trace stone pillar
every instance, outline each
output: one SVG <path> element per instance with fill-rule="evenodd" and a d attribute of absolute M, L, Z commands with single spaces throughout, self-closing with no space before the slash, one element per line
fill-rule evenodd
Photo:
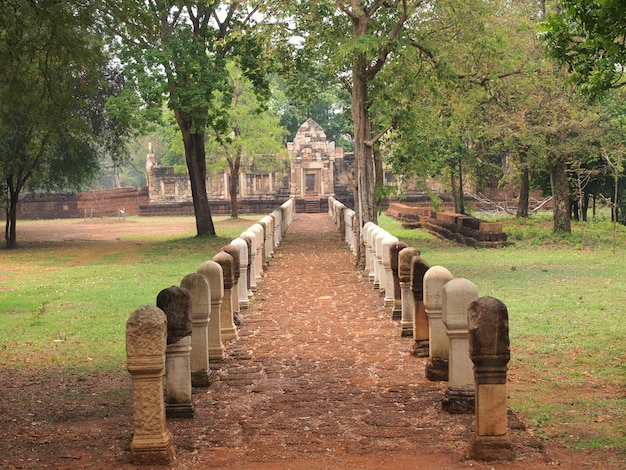
<path fill-rule="evenodd" d="M 393 279 L 394 289 L 394 302 L 392 310 L 392 320 L 400 320 L 402 315 L 402 304 L 401 289 L 399 279 L 398 270 L 399 252 L 403 249 L 409 247 L 406 243 L 399 241 L 396 243 L 391 245 L 389 249 L 390 251 L 390 261 Z"/>
<path fill-rule="evenodd" d="M 253 292 L 257 290 L 256 277 L 256 233 L 249 229 L 245 231 L 239 236 L 247 243 L 248 249 L 248 266 L 247 270 L 248 284 L 248 292 L 247 294 L 250 298 L 253 294 Z"/>
<path fill-rule="evenodd" d="M 386 279 L 385 276 L 385 269 L 383 263 L 383 253 L 382 242 L 385 237 L 389 235 L 388 232 L 383 229 L 379 229 L 376 233 L 374 238 L 375 242 L 374 249 L 375 247 L 375 255 L 377 263 L 376 272 L 377 278 L 375 278 L 374 287 L 378 289 L 380 294 L 384 296 Z"/>
<path fill-rule="evenodd" d="M 258 223 L 263 227 L 264 233 L 264 256 L 265 260 L 264 262 L 264 266 L 268 266 L 273 255 L 273 219 L 268 216 L 264 216 Z"/>
<path fill-rule="evenodd" d="M 393 308 L 395 304 L 394 279 L 391 264 L 391 255 L 390 248 L 394 245 L 399 242 L 398 238 L 389 234 L 382 239 L 382 257 L 385 281 L 384 286 L 384 307 L 389 308 Z"/>
<path fill-rule="evenodd" d="M 443 321 L 449 341 L 449 377 L 448 386 L 442 404 L 444 410 L 450 413 L 457 414 L 474 412 L 474 379 L 472 369 L 472 364 L 469 354 L 468 326 L 467 313 L 469 305 L 477 298 L 477 287 L 470 281 L 463 278 L 455 278 L 446 283 L 443 289 L 442 307 L 443 311 Z"/>
<path fill-rule="evenodd" d="M 346 241 L 349 247 L 350 251 L 354 252 L 355 248 L 354 238 L 354 222 L 355 212 L 350 209 L 346 209 L 344 213 L 345 214 L 346 234 Z"/>
<path fill-rule="evenodd" d="M 368 237 L 367 242 L 368 254 L 370 258 L 370 267 L 369 278 L 370 282 L 374 284 L 374 288 L 378 289 L 378 281 L 377 277 L 378 265 L 376 256 L 375 243 L 375 235 L 382 229 L 376 225 L 375 225 L 369 229 L 367 236 Z"/>
<path fill-rule="evenodd" d="M 223 341 L 238 340 L 238 334 L 233 320 L 232 299 L 232 289 L 234 280 L 233 269 L 234 264 L 232 256 L 225 252 L 221 251 L 213 257 L 213 261 L 219 264 L 222 269 L 224 290 L 223 291 L 223 298 L 220 310 L 221 333 Z"/>
<path fill-rule="evenodd" d="M 192 321 L 191 350 L 190 363 L 191 361 L 191 379 L 193 387 L 208 387 L 212 382 L 212 373 L 209 366 L 208 343 L 208 326 L 210 314 L 210 294 L 208 282 L 204 276 L 198 273 L 192 273 L 184 277 L 181 282 L 181 286 L 187 289 L 191 294 L 191 313 Z"/>
<path fill-rule="evenodd" d="M 414 344 L 411 353 L 417 357 L 428 357 L 429 353 L 429 330 L 428 319 L 425 313 L 423 283 L 424 277 L 430 266 L 420 257 L 413 257 L 411 269 L 411 288 L 414 298 L 413 335 Z"/>
<path fill-rule="evenodd" d="M 257 282 L 260 281 L 263 275 L 264 261 L 264 231 L 263 227 L 259 223 L 255 223 L 248 229 L 255 234 L 254 242 L 255 258 L 255 277 Z"/>
<path fill-rule="evenodd" d="M 221 335 L 221 320 L 220 312 L 222 300 L 224 293 L 222 268 L 219 264 L 213 261 L 206 261 L 198 267 L 197 272 L 205 276 L 209 284 L 211 309 L 212 314 L 209 319 L 208 330 L 208 334 L 209 346 L 208 350 L 210 363 L 224 360 L 224 348 Z"/>
<path fill-rule="evenodd" d="M 400 250 L 398 257 L 398 274 L 401 293 L 401 302 L 402 306 L 401 319 L 401 337 L 413 336 L 414 297 L 411 288 L 411 279 L 412 259 L 420 255 L 419 249 L 411 247 Z"/>
<path fill-rule="evenodd" d="M 194 414 L 192 399 L 191 368 L 190 361 L 192 325 L 191 312 L 191 293 L 186 289 L 181 287 L 173 286 L 161 291 L 157 297 L 157 305 L 167 316 L 166 380 L 166 416 L 173 418 L 192 418 Z"/>
<path fill-rule="evenodd" d="M 361 233 L 361 238 L 360 242 L 363 248 L 364 253 L 365 257 L 365 267 L 362 275 L 371 279 L 372 269 L 370 252 L 369 243 L 369 232 L 372 228 L 377 226 L 372 222 L 368 222 L 364 224 Z"/>
<path fill-rule="evenodd" d="M 166 426 L 166 418 L 162 379 L 165 366 L 165 354 L 167 334 L 167 318 L 163 311 L 152 305 L 144 305 L 131 314 L 126 324 L 126 340 L 127 368 L 132 377 L 133 411 L 133 436 L 131 444 L 131 460 L 134 465 L 168 465 L 176 459 L 172 435 Z"/>
<path fill-rule="evenodd" d="M 248 247 L 246 242 L 242 238 L 238 238 L 231 241 L 231 244 L 239 249 L 240 275 L 238 286 L 239 305 L 241 310 L 245 310 L 249 309 L 248 286 L 248 271 L 249 267 L 248 258 Z"/>
<path fill-rule="evenodd" d="M 442 298 L 444 285 L 453 278 L 449 270 L 441 266 L 434 266 L 429 269 L 424 277 L 424 304 L 429 323 L 429 358 L 426 368 L 426 377 L 432 381 L 448 381 L 448 373 L 449 342 L 442 319 Z"/>
<path fill-rule="evenodd" d="M 274 210 L 270 215 L 274 220 L 274 247 L 278 247 L 280 244 L 282 236 L 282 223 L 283 223 L 281 210 Z"/>
<path fill-rule="evenodd" d="M 233 259 L 233 284 L 231 290 L 231 300 L 234 326 L 241 326 L 243 322 L 242 317 L 240 312 L 239 295 L 240 267 L 240 251 L 238 247 L 231 244 L 229 244 L 222 247 L 221 250 L 229 254 Z"/>
<path fill-rule="evenodd" d="M 511 440 L 508 434 L 507 407 L 507 365 L 510 359 L 508 312 L 504 303 L 492 297 L 481 297 L 470 304 L 468 311 L 470 357 L 474 364 L 474 373 L 476 397 L 475 410 L 475 433 L 469 447 L 470 458 L 478 460 L 513 460 L 515 456 Z"/>
<path fill-rule="evenodd" d="M 241 173 L 240 172 L 239 178 L 239 182 L 240 196 L 242 200 L 246 195 L 246 187 L 245 189 L 246 183 L 246 179 L 245 174 Z"/>

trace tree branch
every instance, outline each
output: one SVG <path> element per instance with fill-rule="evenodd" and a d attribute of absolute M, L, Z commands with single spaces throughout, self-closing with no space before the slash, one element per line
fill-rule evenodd
<path fill-rule="evenodd" d="M 397 22 L 387 36 L 387 45 L 381 52 L 373 65 L 366 70 L 365 75 L 368 80 L 373 78 L 382 68 L 392 50 L 392 43 L 398 36 L 402 30 L 408 18 L 406 0 L 402 0 L 403 5 L 401 14 Z M 372 6 L 377 3 L 379 2 L 375 2 Z M 380 4 L 385 3 L 381 1 Z"/>

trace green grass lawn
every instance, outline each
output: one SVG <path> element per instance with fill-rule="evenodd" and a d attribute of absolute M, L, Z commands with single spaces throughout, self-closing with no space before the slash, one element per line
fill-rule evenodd
<path fill-rule="evenodd" d="M 497 249 L 474 249 L 440 239 L 420 230 L 404 230 L 397 221 L 381 215 L 379 224 L 412 246 L 417 246 L 428 264 L 445 266 L 457 277 L 465 277 L 477 285 L 479 294 L 498 297 L 509 309 L 512 357 L 509 366 L 510 407 L 524 416 L 536 434 L 556 438 L 569 445 L 581 448 L 608 448 L 626 452 L 626 269 L 623 258 L 626 251 L 626 227 L 618 226 L 616 255 L 612 255 L 611 224 L 605 220 L 586 223 L 584 246 L 581 242 L 580 226 L 574 225 L 573 235 L 559 238 L 551 234 L 551 224 L 547 216 L 535 216 L 528 220 L 501 219 L 513 245 Z M 149 233 L 124 237 L 117 243 L 95 243 L 91 245 L 39 244 L 16 250 L 0 250 L 0 367 L 42 369 L 54 365 L 90 372 L 118 371 L 125 360 L 125 323 L 132 310 L 147 303 L 154 303 L 159 291 L 180 281 L 246 228 L 215 217 L 219 238 L 195 238 L 191 233 L 177 236 Z M 241 223 L 250 225 L 260 217 L 251 216 Z"/>
<path fill-rule="evenodd" d="M 507 305 L 510 323 L 511 359 L 509 366 L 510 406 L 525 415 L 537 432 L 561 439 L 569 445 L 581 448 L 615 448 L 626 452 L 626 267 L 624 260 L 626 249 L 626 227 L 618 226 L 616 252 L 613 256 L 612 225 L 607 221 L 588 222 L 585 226 L 585 243 L 583 248 L 580 225 L 573 224 L 573 234 L 562 237 L 551 234 L 551 222 L 545 214 L 526 220 L 510 218 L 489 220 L 503 222 L 505 231 L 513 245 L 496 249 L 482 249 L 470 248 L 437 238 L 423 231 L 403 230 L 399 222 L 384 216 L 380 217 L 379 224 L 408 244 L 417 247 L 428 264 L 445 266 L 457 277 L 464 277 L 476 284 L 480 296 L 487 295 L 499 298 Z"/>
<path fill-rule="evenodd" d="M 119 364 L 125 362 L 125 323 L 133 309 L 145 304 L 155 304 L 158 291 L 173 285 L 179 285 L 184 276 L 195 271 L 201 263 L 212 258 L 217 251 L 261 217 L 250 216 L 235 225 L 220 217 L 214 218 L 218 234 L 216 238 L 196 237 L 191 234 L 172 236 L 153 232 L 142 235 L 129 235 L 114 243 L 64 244 L 40 245 L 14 250 L 0 250 L 0 366 L 37 367 L 49 365 L 73 366 L 92 362 L 100 367 L 119 368 Z"/>

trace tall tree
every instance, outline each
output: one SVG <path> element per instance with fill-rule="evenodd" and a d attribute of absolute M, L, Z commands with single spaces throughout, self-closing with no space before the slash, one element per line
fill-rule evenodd
<path fill-rule="evenodd" d="M 268 91 L 265 76 L 260 66 L 263 57 L 261 44 L 252 32 L 256 22 L 259 2 L 235 0 L 228 2 L 203 2 L 188 0 L 174 2 L 154 0 L 143 2 L 110 2 L 116 24 L 121 24 L 122 42 L 120 57 L 146 109 L 159 110 L 165 97 L 168 105 L 173 111 L 183 139 L 186 162 L 190 179 L 198 235 L 216 235 L 209 205 L 206 184 L 207 169 L 205 143 L 207 127 L 224 131 L 228 126 L 228 106 L 220 106 L 215 97 L 217 93 L 232 94 L 226 67 L 227 59 L 234 58 L 260 93 Z M 132 102 L 138 98 L 130 91 L 126 96 Z"/>
<path fill-rule="evenodd" d="M 568 67 L 571 73 L 571 77 L 581 91 L 593 94 L 601 93 L 607 89 L 626 86 L 624 75 L 626 68 L 626 43 L 624 36 L 626 29 L 626 5 L 623 0 L 559 0 L 560 7 L 556 13 L 549 14 L 543 26 L 544 35 L 549 55 Z"/>
<path fill-rule="evenodd" d="M 118 81 L 108 68 L 98 27 L 97 2 L 58 2 L 54 1 L 26 2 L 19 0 L 0 1 L 0 144 L 0 165 L 2 193 L 7 194 L 5 239 L 8 247 L 15 247 L 17 243 L 16 231 L 17 207 L 20 194 L 26 189 L 76 187 L 90 178 L 98 168 L 98 153 L 108 148 L 117 156 L 121 150 L 124 137 L 123 127 L 117 127 L 108 117 L 105 111 L 107 95 L 114 90 Z"/>
<path fill-rule="evenodd" d="M 374 98 L 370 93 L 378 75 L 392 55 L 405 44 L 405 26 L 411 17 L 416 20 L 421 4 L 426 9 L 427 1 L 405 0 L 335 0 L 284 2 L 283 9 L 289 15 L 301 40 L 295 61 L 298 67 L 305 67 L 309 61 L 318 62 L 327 79 L 333 79 L 341 84 L 350 92 L 355 161 L 355 209 L 358 215 L 359 228 L 368 221 L 376 222 L 376 166 L 374 146 L 383 133 L 372 129 L 370 110 Z M 362 265 L 364 259 L 359 247 L 357 254 L 357 264 Z"/>
<path fill-rule="evenodd" d="M 230 62 L 228 66 L 232 95 L 220 96 L 216 99 L 230 99 L 230 103 L 223 103 L 218 106 L 230 107 L 228 125 L 226 129 L 215 128 L 210 132 L 209 151 L 216 157 L 228 163 L 229 189 L 231 208 L 231 217 L 237 218 L 239 214 L 238 196 L 239 192 L 239 179 L 242 163 L 246 163 L 248 167 L 254 166 L 269 172 L 280 168 L 283 141 L 287 130 L 280 126 L 278 117 L 271 112 L 257 99 L 251 83 L 234 63 Z"/>

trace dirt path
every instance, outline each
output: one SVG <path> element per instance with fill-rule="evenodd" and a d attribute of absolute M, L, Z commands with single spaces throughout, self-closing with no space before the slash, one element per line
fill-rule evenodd
<path fill-rule="evenodd" d="M 411 339 L 400 337 L 399 325 L 390 319 L 390 312 L 382 307 L 382 299 L 369 283 L 356 275 L 349 253 L 326 214 L 298 214 L 259 287 L 251 311 L 244 314 L 246 322 L 240 331 L 240 340 L 228 346 L 228 358 L 216 371 L 218 379 L 208 391 L 195 393 L 196 419 L 190 422 L 175 422 L 168 426 L 177 437 L 178 459 L 173 468 L 319 469 L 509 469 L 549 468 L 560 463 L 544 453 L 539 442 L 523 430 L 523 425 L 513 416 L 511 434 L 519 456 L 515 463 L 483 463 L 466 460 L 465 454 L 472 431 L 473 416 L 455 416 L 442 412 L 440 402 L 446 384 L 429 382 L 424 376 L 425 359 L 418 359 L 409 354 Z M 565 468 L 588 468 L 583 465 Z"/>
<path fill-rule="evenodd" d="M 473 428 L 473 417 L 442 413 L 440 401 L 446 385 L 424 379 L 425 360 L 409 355 L 411 339 L 400 337 L 399 325 L 392 320 L 377 291 L 355 273 L 350 254 L 326 214 L 298 214 L 257 290 L 251 310 L 243 312 L 245 322 L 239 332 L 240 340 L 227 345 L 227 358 L 214 366 L 216 380 L 208 389 L 194 390 L 195 417 L 191 420 L 169 420 L 168 427 L 174 435 L 177 459 L 169 469 L 291 469 L 298 470 L 355 469 L 546 469 L 558 466 L 565 469 L 609 468 L 583 453 L 572 454 L 551 443 L 545 450 L 514 415 L 510 414 L 510 433 L 518 455 L 515 462 L 484 463 L 467 460 L 465 454 Z M 30 376 L 0 368 L 0 425 L 3 434 L 0 440 L 0 468 L 109 469 L 136 469 L 130 462 L 129 444 L 133 434 L 129 374 L 117 376 L 89 376 L 56 370 L 41 371 Z M 73 239 L 81 224 L 72 224 Z M 18 408 L 18 404 L 31 404 L 29 409 Z M 59 234 L 57 240 L 69 239 Z"/>

